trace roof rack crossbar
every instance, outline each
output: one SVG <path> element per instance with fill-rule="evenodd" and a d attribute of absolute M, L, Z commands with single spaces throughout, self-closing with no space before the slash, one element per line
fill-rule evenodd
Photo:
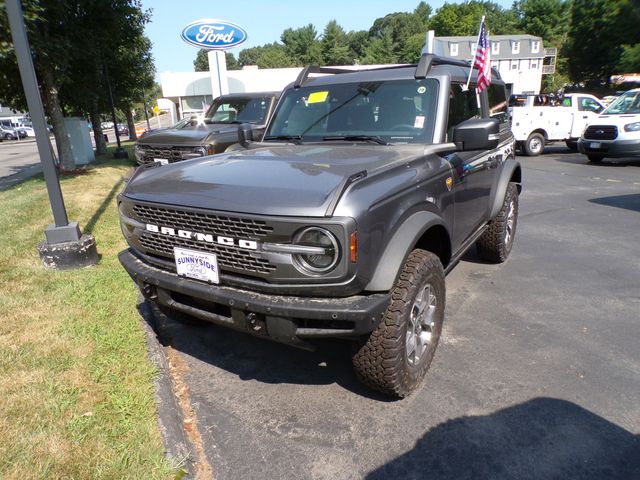
<path fill-rule="evenodd" d="M 312 74 L 317 73 L 334 74 L 347 73 L 351 73 L 355 70 L 346 69 L 342 68 L 328 67 L 322 67 L 313 65 L 309 65 L 311 66 L 304 67 L 298 76 L 294 84 L 294 88 L 300 88 L 308 78 Z"/>
<path fill-rule="evenodd" d="M 470 62 L 438 56 L 431 53 L 426 53 L 421 56 L 419 63 L 417 64 L 414 77 L 417 79 L 425 79 L 433 65 L 451 65 L 467 67 L 470 67 Z"/>

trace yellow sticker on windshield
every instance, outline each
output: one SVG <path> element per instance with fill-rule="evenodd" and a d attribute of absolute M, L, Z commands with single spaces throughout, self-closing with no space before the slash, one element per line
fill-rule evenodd
<path fill-rule="evenodd" d="M 317 92 L 314 92 L 309 95 L 307 103 L 309 104 L 316 103 L 321 103 L 326 101 L 328 95 L 328 91 L 321 91 Z"/>

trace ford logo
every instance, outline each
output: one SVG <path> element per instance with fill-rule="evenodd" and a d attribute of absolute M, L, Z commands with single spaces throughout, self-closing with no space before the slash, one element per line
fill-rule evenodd
<path fill-rule="evenodd" d="M 181 34 L 181 38 L 188 44 L 205 49 L 214 50 L 222 50 L 234 47 L 241 44 L 247 40 L 247 32 L 241 27 L 229 22 L 210 19 L 201 19 L 193 22 L 184 27 Z"/>

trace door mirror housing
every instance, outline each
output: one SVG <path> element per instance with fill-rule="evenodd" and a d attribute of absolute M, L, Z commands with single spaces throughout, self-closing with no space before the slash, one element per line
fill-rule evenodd
<path fill-rule="evenodd" d="M 462 122 L 453 128 L 453 141 L 459 151 L 490 150 L 496 148 L 499 142 L 499 132 L 500 128 L 498 119 L 493 118 L 486 119 L 470 119 Z"/>
<path fill-rule="evenodd" d="M 238 126 L 238 138 L 239 142 L 243 147 L 247 148 L 249 144 L 253 141 L 253 130 L 250 124 L 246 123 L 243 123 Z"/>

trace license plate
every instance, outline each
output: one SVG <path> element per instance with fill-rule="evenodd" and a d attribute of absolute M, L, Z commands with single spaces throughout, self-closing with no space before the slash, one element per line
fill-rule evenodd
<path fill-rule="evenodd" d="M 601 146 L 602 145 L 598 142 L 591 142 L 589 146 L 593 149 L 599 149 Z"/>
<path fill-rule="evenodd" d="M 169 163 L 170 162 L 166 159 L 156 158 L 154 158 L 154 162 L 156 162 L 162 165 L 165 165 Z"/>
<path fill-rule="evenodd" d="M 177 273 L 180 276 L 199 280 L 215 284 L 219 284 L 219 272 L 216 254 L 202 252 L 178 247 L 174 247 L 174 254 Z"/>

